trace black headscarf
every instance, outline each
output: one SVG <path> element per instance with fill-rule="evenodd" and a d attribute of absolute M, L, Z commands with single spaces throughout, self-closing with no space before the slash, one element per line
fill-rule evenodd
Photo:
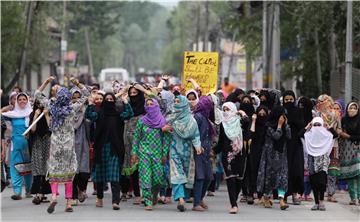
<path fill-rule="evenodd" d="M 115 97 L 113 93 L 106 93 L 100 109 L 98 112 L 99 117 L 96 123 L 95 138 L 95 142 L 94 146 L 95 150 L 95 160 L 97 163 L 101 162 L 102 157 L 101 156 L 101 149 L 105 144 L 110 142 L 111 150 L 111 155 L 117 155 L 122 163 L 124 155 L 124 145 L 122 133 L 123 133 L 124 122 L 120 117 L 120 112 L 116 111 L 115 101 Z M 105 99 L 108 95 L 112 96 L 114 100 L 113 102 L 106 101 Z"/>
<path fill-rule="evenodd" d="M 273 128 L 273 129 L 277 129 L 278 122 L 280 117 L 281 116 L 285 114 L 285 110 L 284 107 L 280 106 L 275 106 L 271 112 L 270 112 L 267 124 L 267 126 Z M 283 129 L 283 133 L 280 139 L 278 140 L 274 140 L 273 148 L 279 152 L 283 152 L 285 141 L 286 143 L 286 134 L 285 129 L 283 124 L 282 131 Z"/>
<path fill-rule="evenodd" d="M 241 98 L 240 100 L 239 95 L 244 94 L 246 93 L 241 89 L 237 88 L 234 92 L 230 93 L 226 100 L 226 102 L 240 103 L 241 102 Z"/>
<path fill-rule="evenodd" d="M 258 96 L 260 100 L 262 96 L 265 96 L 266 100 L 264 101 L 260 101 L 260 105 L 266 106 L 267 107 L 271 110 L 273 106 L 273 101 L 271 99 L 270 93 L 268 91 L 262 90 Z"/>
<path fill-rule="evenodd" d="M 351 101 L 346 107 L 346 113 L 344 117 L 342 119 L 342 127 L 345 131 L 347 133 L 351 136 L 355 136 L 360 137 L 360 109 L 359 104 L 354 101 Z M 348 113 L 348 109 L 350 104 L 352 104 L 354 103 L 356 104 L 358 108 L 358 112 L 357 113 L 354 117 L 350 117 Z"/>
<path fill-rule="evenodd" d="M 138 94 L 135 96 L 130 96 L 130 90 L 135 87 L 130 87 L 128 91 L 128 93 L 130 100 L 130 104 L 134 113 L 134 117 L 145 114 L 145 98 L 144 93 L 139 90 L 135 88 L 137 90 Z"/>
<path fill-rule="evenodd" d="M 41 137 L 45 136 L 46 134 L 50 134 L 50 132 L 45 116 L 44 116 L 37 122 L 36 127 L 37 125 L 36 130 L 33 134 L 38 136 Z M 39 101 L 37 100 L 35 100 L 32 113 L 30 114 L 29 118 L 30 120 L 29 125 L 31 125 L 31 124 L 34 120 L 35 113 L 37 109 L 40 109 L 42 113 L 44 109 L 44 107 L 41 107 Z"/>
<path fill-rule="evenodd" d="M 268 108 L 265 106 L 259 106 L 256 111 L 257 117 L 255 125 L 255 131 L 254 140 L 260 140 L 258 141 L 253 141 L 256 142 L 259 144 L 263 144 L 264 138 L 265 138 L 266 128 L 266 123 L 268 119 L 269 114 L 268 112 Z M 259 112 L 262 110 L 263 110 L 266 112 L 266 116 L 259 116 Z"/>
<path fill-rule="evenodd" d="M 252 101 L 252 98 L 250 96 L 246 95 L 242 97 L 240 104 L 240 109 L 244 111 L 250 119 L 251 117 L 255 112 L 254 106 L 253 105 L 251 101 Z M 244 102 L 245 97 L 246 98 L 248 98 L 249 102 L 247 103 Z"/>
<path fill-rule="evenodd" d="M 295 104 L 296 99 L 295 94 L 292 90 L 286 90 L 283 94 L 283 105 L 286 111 L 286 116 L 288 119 L 288 123 L 291 127 L 291 128 L 293 135 L 294 133 L 293 138 L 295 138 L 301 128 L 305 127 L 303 113 Z M 291 96 L 294 98 L 294 102 L 289 102 L 285 103 L 285 100 L 284 102 L 286 96 Z"/>
<path fill-rule="evenodd" d="M 304 118 L 305 125 L 312 121 L 313 117 L 312 115 L 313 105 L 312 101 L 307 97 L 301 97 L 298 102 L 298 106 L 301 111 L 302 111 Z M 302 104 L 303 108 L 300 108 L 300 104 Z"/>

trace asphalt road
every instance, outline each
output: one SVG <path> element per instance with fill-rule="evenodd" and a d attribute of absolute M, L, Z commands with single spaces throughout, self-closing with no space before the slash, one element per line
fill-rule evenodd
<path fill-rule="evenodd" d="M 266 209 L 259 205 L 248 205 L 244 203 L 239 203 L 239 213 L 235 215 L 228 214 L 229 202 L 225 185 L 221 187 L 216 193 L 214 197 L 206 197 L 205 201 L 209 206 L 208 212 L 195 212 L 191 211 L 192 204 L 187 204 L 188 211 L 181 213 L 176 210 L 176 203 L 165 205 L 156 205 L 153 211 L 145 211 L 143 206 L 136 206 L 132 204 L 134 200 L 129 200 L 120 204 L 121 209 L 117 211 L 112 210 L 111 203 L 111 196 L 110 191 L 106 191 L 104 199 L 104 208 L 95 208 L 95 196 L 91 195 L 92 189 L 92 184 L 89 184 L 88 189 L 89 198 L 85 202 L 73 207 L 75 212 L 71 213 L 64 212 L 65 207 L 64 188 L 62 185 L 59 187 L 60 195 L 54 214 L 48 214 L 46 211 L 48 203 L 43 203 L 40 205 L 34 205 L 30 202 L 33 200 L 24 198 L 18 201 L 11 200 L 12 189 L 7 187 L 1 195 L 1 217 L 2 221 L 98 221 L 360 221 L 360 206 L 348 206 L 349 198 L 347 194 L 336 193 L 339 203 L 330 203 L 326 202 L 326 211 L 311 211 L 310 209 L 314 202 L 304 202 L 299 206 L 292 205 L 285 211 L 280 211 L 278 203 L 275 203 L 272 209 Z"/>

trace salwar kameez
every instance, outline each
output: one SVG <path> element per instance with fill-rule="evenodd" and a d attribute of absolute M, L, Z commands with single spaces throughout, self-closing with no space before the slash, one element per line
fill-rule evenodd
<path fill-rule="evenodd" d="M 18 118 L 16 119 L 11 119 L 12 127 L 12 145 L 10 159 L 10 169 L 11 181 L 15 195 L 21 196 L 22 191 L 23 179 L 25 183 L 25 188 L 26 192 L 30 192 L 32 181 L 32 175 L 30 174 L 23 176 L 21 176 L 14 166 L 19 163 L 30 162 L 31 160 L 27 141 L 22 134 L 26 129 L 25 118 Z"/>
<path fill-rule="evenodd" d="M 194 152 L 193 147 L 201 147 L 200 136 L 198 129 L 197 132 L 192 139 L 185 140 L 180 137 L 174 132 L 170 152 L 170 180 L 173 188 L 173 192 L 174 200 L 178 200 L 181 198 L 185 198 L 189 196 L 187 189 L 192 189 L 194 184 L 195 175 L 195 171 Z"/>
<path fill-rule="evenodd" d="M 164 173 L 164 168 L 161 161 L 163 157 L 167 157 L 171 140 L 171 135 L 167 133 L 163 133 L 161 129 L 151 128 L 145 124 L 140 118 L 137 123 L 133 143 L 132 150 L 132 154 L 138 156 L 139 160 L 139 168 L 140 186 L 144 199 L 146 206 L 153 206 L 153 194 L 161 188 L 166 186 L 166 181 Z"/>

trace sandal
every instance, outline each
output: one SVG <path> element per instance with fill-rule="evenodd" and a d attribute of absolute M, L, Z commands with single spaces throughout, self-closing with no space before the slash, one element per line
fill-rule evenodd
<path fill-rule="evenodd" d="M 208 210 L 208 208 L 209 208 L 207 204 L 204 203 L 204 201 L 201 201 L 200 204 L 200 206 L 206 210 Z"/>
<path fill-rule="evenodd" d="M 152 211 L 153 209 L 153 207 L 151 206 L 145 206 L 145 210 L 148 211 Z"/>
<path fill-rule="evenodd" d="M 355 200 L 351 200 L 349 203 L 349 205 L 356 205 L 356 200 L 354 199 Z"/>
<path fill-rule="evenodd" d="M 103 200 L 101 199 L 96 198 L 96 207 L 103 207 Z"/>
<path fill-rule="evenodd" d="M 57 204 L 57 201 L 56 200 L 52 200 L 50 203 L 49 207 L 47 208 L 47 212 L 50 214 L 54 212 L 56 204 Z"/>
<path fill-rule="evenodd" d="M 136 205 L 140 205 L 141 203 L 141 197 L 135 197 L 135 200 L 133 204 Z"/>
<path fill-rule="evenodd" d="M 33 200 L 32 199 L 32 203 L 36 205 L 40 205 L 41 201 L 40 197 L 39 196 L 35 196 Z"/>
<path fill-rule="evenodd" d="M 321 211 L 325 211 L 326 209 L 324 204 L 319 204 L 319 210 Z"/>
<path fill-rule="evenodd" d="M 88 197 L 86 193 L 80 191 L 79 196 L 78 194 L 78 199 L 80 203 L 83 203 L 87 198 Z"/>
<path fill-rule="evenodd" d="M 319 206 L 320 205 L 316 204 L 310 209 L 313 211 L 319 210 Z"/>
<path fill-rule="evenodd" d="M 238 207 L 233 207 L 229 209 L 229 214 L 237 214 L 238 210 Z"/>
<path fill-rule="evenodd" d="M 21 195 L 12 195 L 11 198 L 13 200 L 21 200 L 22 199 Z"/>
<path fill-rule="evenodd" d="M 65 209 L 65 212 L 73 212 L 73 207 L 72 209 L 71 205 L 67 205 Z"/>
<path fill-rule="evenodd" d="M 185 204 L 179 204 L 178 203 L 177 208 L 180 212 L 184 212 L 186 209 L 184 205 Z"/>
<path fill-rule="evenodd" d="M 113 203 L 112 206 L 113 210 L 120 210 L 120 208 L 119 204 Z"/>
<path fill-rule="evenodd" d="M 337 203 L 338 201 L 334 198 L 336 197 L 331 196 L 330 195 L 327 199 L 328 202 Z"/>

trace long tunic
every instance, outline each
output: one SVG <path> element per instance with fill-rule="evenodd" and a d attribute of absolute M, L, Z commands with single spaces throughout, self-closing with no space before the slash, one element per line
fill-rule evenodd
<path fill-rule="evenodd" d="M 172 184 L 185 184 L 186 188 L 190 189 L 194 187 L 193 186 L 195 177 L 194 147 L 200 147 L 201 145 L 199 130 L 198 129 L 192 138 L 186 139 L 181 138 L 176 132 L 173 133 L 173 137 L 171 146 L 170 151 L 170 180 Z"/>
<path fill-rule="evenodd" d="M 118 155 L 111 152 L 111 146 L 110 142 L 107 142 L 101 145 L 101 160 L 98 162 L 95 161 L 95 165 L 93 167 L 93 172 L 92 177 L 94 182 L 120 182 L 120 173 L 122 165 L 121 161 Z M 95 105 L 89 105 L 86 110 L 85 114 L 86 118 L 94 122 L 98 120 L 99 117 L 99 113 L 95 111 Z M 133 114 L 130 104 L 126 104 L 123 112 L 119 113 L 120 118 L 123 120 L 131 118 Z"/>
<path fill-rule="evenodd" d="M 139 166 L 140 186 L 142 190 L 149 190 L 158 185 L 162 186 L 166 186 L 166 182 L 164 174 L 164 168 L 161 161 L 162 157 L 167 157 L 172 138 L 170 133 L 163 133 L 161 129 L 156 129 L 148 127 L 140 118 L 137 123 L 135 133 L 133 138 L 132 155 L 137 155 L 139 159 Z"/>
<path fill-rule="evenodd" d="M 266 132 L 265 143 L 262 154 L 259 169 L 257 181 L 257 191 L 262 192 L 266 194 L 270 194 L 272 190 L 280 188 L 287 191 L 288 185 L 288 168 L 287 157 L 286 142 L 283 148 L 283 152 L 277 151 L 274 147 L 274 141 L 279 140 L 284 132 L 287 139 L 291 139 L 291 131 L 290 127 L 286 124 L 285 130 L 279 129 L 275 129 L 268 127 Z"/>
<path fill-rule="evenodd" d="M 51 138 L 50 151 L 49 158 L 47 162 L 48 169 L 47 172 L 47 177 L 49 180 L 49 182 L 60 183 L 71 182 L 77 171 L 78 165 L 76 158 L 75 147 L 75 138 L 74 119 L 75 115 L 81 108 L 86 101 L 89 95 L 89 91 L 85 88 L 82 92 L 82 97 L 76 102 L 71 105 L 72 110 L 70 114 L 66 117 L 63 124 L 52 131 Z M 46 109 L 50 109 L 49 100 L 39 91 L 35 91 L 35 97 Z"/>
<path fill-rule="evenodd" d="M 339 140 L 340 154 L 340 174 L 339 178 L 342 179 L 353 179 L 360 176 L 360 121 L 358 121 L 357 126 L 353 131 L 355 132 L 348 132 L 348 131 L 346 126 L 344 130 L 350 135 L 350 139 L 341 139 Z M 360 186 L 359 183 L 358 186 Z"/>
<path fill-rule="evenodd" d="M 289 193 L 303 193 L 304 189 L 304 164 L 303 147 L 299 135 L 300 130 L 304 128 L 305 125 L 301 110 L 297 108 L 293 108 L 288 114 L 289 121 L 288 123 L 291 129 L 291 133 L 292 137 L 287 143 L 287 149 L 288 175 L 288 189 Z"/>
<path fill-rule="evenodd" d="M 200 136 L 201 146 L 204 150 L 203 154 L 198 155 L 194 155 L 195 165 L 195 179 L 201 180 L 205 179 L 206 180 L 212 180 L 213 178 L 212 167 L 212 163 L 209 156 L 210 156 L 211 149 L 213 144 L 211 139 L 209 135 L 209 132 L 210 128 L 209 123 L 206 118 L 202 114 L 198 113 L 197 112 L 194 116 L 194 117 L 198 125 Z"/>
<path fill-rule="evenodd" d="M 83 114 L 82 118 L 81 115 L 76 126 L 77 127 L 75 131 L 75 149 L 76 157 L 78 164 L 78 168 L 77 172 L 84 173 L 90 173 L 89 164 L 90 159 L 89 152 L 89 142 L 87 137 L 86 126 L 86 121 L 83 117 L 85 114 L 85 107 L 84 107 L 79 111 L 78 116 Z"/>
<path fill-rule="evenodd" d="M 124 144 L 125 150 L 124 161 L 122 171 L 122 175 L 128 176 L 134 173 L 138 168 L 137 164 L 133 165 L 131 163 L 131 156 L 133 140 L 138 120 L 142 117 L 142 115 L 138 115 L 140 116 L 133 117 L 125 122 L 124 133 Z"/>
<path fill-rule="evenodd" d="M 29 162 L 30 160 L 30 155 L 29 151 L 28 142 L 22 135 L 22 133 L 24 133 L 26 129 L 25 122 L 25 118 L 13 118 L 15 119 L 11 119 L 12 129 L 12 140 L 11 155 L 11 159 L 10 164 L 13 165 L 24 162 Z"/>
<path fill-rule="evenodd" d="M 32 150 L 31 160 L 32 158 L 32 172 L 33 176 L 45 176 L 47 171 L 47 161 L 49 157 L 50 141 L 50 136 L 51 135 L 47 134 L 42 137 L 38 135 L 34 134 L 32 140 L 33 140 L 32 147 L 31 152 Z"/>
<path fill-rule="evenodd" d="M 226 178 L 230 178 L 235 177 L 242 180 L 245 176 L 246 164 L 246 152 L 247 151 L 243 150 L 237 154 L 233 160 L 229 163 L 228 160 L 228 156 L 229 152 L 232 152 L 232 141 L 227 137 L 222 124 L 221 123 L 220 130 L 219 139 L 218 143 L 214 149 L 216 153 L 222 153 L 221 157 L 222 159 L 222 163 Z"/>

